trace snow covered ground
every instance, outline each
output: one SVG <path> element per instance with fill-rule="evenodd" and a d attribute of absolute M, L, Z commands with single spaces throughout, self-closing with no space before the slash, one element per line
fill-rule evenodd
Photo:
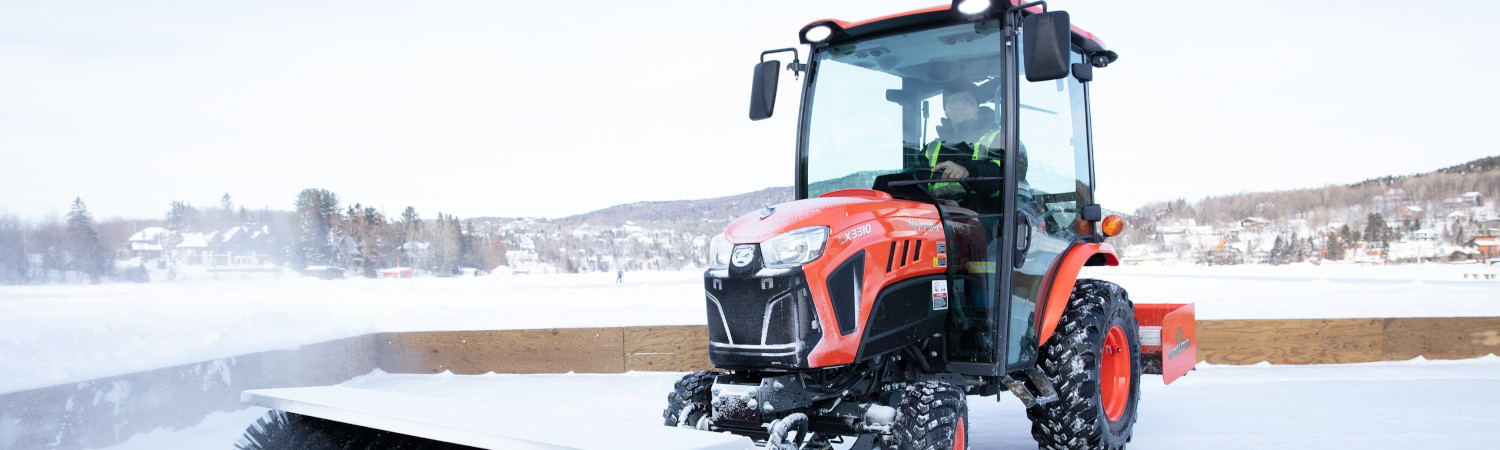
<path fill-rule="evenodd" d="M 1169 387 L 1161 384 L 1159 376 L 1143 376 L 1139 420 L 1131 449 L 1403 449 L 1420 448 L 1471 449 L 1492 448 L 1500 435 L 1500 357 L 1452 361 L 1412 361 L 1310 366 L 1229 366 L 1204 364 Z M 619 375 L 564 374 L 560 375 L 401 375 L 377 373 L 346 382 L 345 386 L 414 394 L 489 405 L 505 405 L 558 415 L 554 433 L 576 433 L 582 431 L 560 411 L 591 411 L 593 415 L 613 418 L 620 426 L 659 427 L 666 394 L 681 373 L 635 372 Z M 970 397 L 970 447 L 974 449 L 1036 449 L 1024 411 L 1017 399 L 1007 396 L 997 403 L 994 398 Z M 265 409 L 251 407 L 232 413 L 214 413 L 195 428 L 141 434 L 111 450 L 140 450 L 170 448 L 227 448 Z M 619 448 L 672 448 L 662 443 L 620 442 Z M 608 432 L 611 428 L 589 426 L 588 433 Z"/>
<path fill-rule="evenodd" d="M 315 280 L 292 275 L 241 275 L 218 281 L 191 272 L 170 283 L 83 285 L 0 286 L 0 394 L 332 340 L 376 332 L 704 324 L 700 272 L 627 272 L 624 284 L 615 284 L 614 273 L 448 278 Z M 1223 447 L 1258 441 L 1247 448 L 1299 443 L 1324 436 L 1310 425 L 1351 412 L 1364 434 L 1329 431 L 1321 449 L 1357 442 L 1383 445 L 1396 441 L 1404 420 L 1417 420 L 1433 437 L 1479 424 L 1496 431 L 1500 395 L 1493 375 L 1500 366 L 1493 358 L 1458 362 L 1425 362 L 1313 367 L 1205 367 L 1170 389 L 1148 388 L 1138 443 L 1143 448 Z M 1199 319 L 1500 316 L 1500 279 L 1477 279 L 1468 275 L 1498 273 L 1492 265 L 1429 265 L 1415 266 L 1296 265 L 1286 266 L 1144 266 L 1091 268 L 1083 275 L 1120 282 L 1137 302 L 1196 302 Z M 477 384 L 501 382 L 495 389 L 542 382 L 526 389 L 549 389 L 549 383 L 597 383 L 601 389 L 618 382 L 642 391 L 640 400 L 621 401 L 621 416 L 654 418 L 674 374 L 636 374 L 621 376 L 472 376 Z M 239 430 L 258 414 L 253 410 L 208 416 L 199 428 L 137 436 L 141 439 L 191 439 L 192 434 L 211 434 L 215 422 Z M 1031 442 L 1023 425 L 976 428 L 976 436 L 1001 447 Z M 994 414 L 995 420 L 1025 420 L 1011 401 L 992 411 L 976 405 L 976 414 Z M 1240 426 L 1237 417 L 1257 418 L 1277 427 Z M 1168 417 L 1189 415 L 1193 421 L 1169 427 Z M 1369 442 L 1343 438 L 1366 435 L 1388 436 Z M 403 379 L 407 376 L 385 375 L 362 380 Z M 1244 436 L 1224 440 L 1225 429 Z M 629 382 L 656 383 L 642 388 Z"/>

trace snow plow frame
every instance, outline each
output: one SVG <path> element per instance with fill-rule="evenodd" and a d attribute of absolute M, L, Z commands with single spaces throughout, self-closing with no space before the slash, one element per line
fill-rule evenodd
<path fill-rule="evenodd" d="M 1185 304 L 1160 304 L 1136 303 L 1135 314 L 1141 329 L 1140 335 L 1142 352 L 1141 359 L 1143 373 L 1163 375 L 1164 384 L 1169 384 L 1192 370 L 1197 361 L 1197 350 L 1198 342 L 1196 334 L 1195 305 L 1191 303 Z M 1166 338 L 1171 336 L 1170 343 Z"/>

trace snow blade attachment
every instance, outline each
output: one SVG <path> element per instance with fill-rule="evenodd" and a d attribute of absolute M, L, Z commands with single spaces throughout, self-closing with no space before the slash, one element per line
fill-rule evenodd
<path fill-rule="evenodd" d="M 298 449 L 347 448 L 315 446 L 321 436 L 304 434 L 306 430 L 332 430 L 368 441 L 382 439 L 377 445 L 348 447 L 389 449 L 424 448 L 433 441 L 453 446 L 438 448 L 527 449 L 617 449 L 628 443 L 666 443 L 673 448 L 709 450 L 743 450 L 755 447 L 748 438 L 672 427 L 644 427 L 591 411 L 562 410 L 542 405 L 519 408 L 513 405 L 483 404 L 447 398 L 342 386 L 249 390 L 242 393 L 242 402 L 279 411 L 296 420 L 277 419 L 277 412 L 263 424 L 252 427 L 245 440 L 247 449 L 274 448 Z M 265 436 L 285 427 L 289 424 L 296 439 L 269 439 Z M 577 424 L 587 424 L 588 433 L 576 432 Z M 298 425 L 309 420 L 316 422 L 315 428 Z M 274 444 L 291 443 L 287 447 Z"/>
<path fill-rule="evenodd" d="M 1141 342 L 1141 361 L 1143 373 L 1163 375 L 1164 383 L 1169 384 L 1193 369 L 1196 362 L 1196 347 L 1197 347 L 1194 304 L 1149 304 L 1137 303 L 1135 307 L 1135 315 L 1140 327 L 1139 338 Z"/>
<path fill-rule="evenodd" d="M 444 442 L 375 429 L 281 411 L 273 410 L 249 428 L 242 439 L 235 445 L 238 450 L 350 450 L 356 449 L 423 450 L 479 450 L 474 447 Z"/>

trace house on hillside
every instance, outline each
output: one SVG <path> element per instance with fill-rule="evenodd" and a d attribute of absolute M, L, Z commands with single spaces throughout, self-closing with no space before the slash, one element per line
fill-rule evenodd
<path fill-rule="evenodd" d="M 1491 258 L 1500 257 L 1500 238 L 1490 237 L 1477 237 L 1470 240 L 1464 244 L 1465 248 L 1475 249 L 1483 258 Z"/>
<path fill-rule="evenodd" d="M 163 250 L 161 240 L 167 233 L 167 229 L 160 227 L 147 227 L 135 233 L 129 237 L 127 246 L 131 257 L 137 257 L 143 260 L 153 260 L 161 258 Z"/>
<path fill-rule="evenodd" d="M 1247 244 L 1253 244 L 1253 247 L 1247 247 L 1250 261 L 1256 263 L 1265 264 L 1272 263 L 1272 255 L 1276 240 L 1276 236 L 1273 234 L 1263 236 L 1254 243 L 1247 242 Z"/>
<path fill-rule="evenodd" d="M 1411 263 L 1421 261 L 1435 261 L 1440 257 L 1445 256 L 1453 250 L 1444 253 L 1444 246 L 1430 241 L 1391 242 L 1387 257 L 1394 262 Z"/>
<path fill-rule="evenodd" d="M 1448 210 L 1451 210 L 1484 206 L 1484 202 L 1482 196 L 1479 192 L 1468 192 L 1458 196 L 1445 198 L 1442 202 L 1443 207 Z"/>
<path fill-rule="evenodd" d="M 1413 205 L 1402 206 L 1398 211 L 1398 218 L 1405 231 L 1411 231 L 1411 229 L 1419 226 L 1424 215 L 1424 211 L 1421 207 Z"/>
<path fill-rule="evenodd" d="M 1500 236 L 1500 217 L 1488 213 L 1477 218 L 1473 221 L 1478 225 L 1479 233 L 1483 235 L 1483 236 L 1492 237 Z"/>
<path fill-rule="evenodd" d="M 271 237 L 268 226 L 237 226 L 220 233 L 214 233 L 210 242 L 213 255 L 213 265 L 218 266 L 256 266 L 270 263 L 270 256 L 273 251 L 270 243 Z"/>
<path fill-rule="evenodd" d="M 1411 239 L 1415 241 L 1425 241 L 1429 242 L 1438 240 L 1439 234 L 1437 231 L 1430 229 L 1423 229 L 1412 232 Z"/>
<path fill-rule="evenodd" d="M 203 233 L 181 233 L 181 241 L 174 247 L 169 252 L 177 263 L 181 263 L 194 265 L 203 264 L 208 264 L 211 260 L 211 255 L 208 237 Z"/>
<path fill-rule="evenodd" d="M 1405 190 L 1401 188 L 1390 188 L 1383 195 L 1383 199 L 1387 201 L 1400 201 L 1409 199 L 1410 197 L 1409 193 Z"/>
<path fill-rule="evenodd" d="M 1244 262 L 1244 258 L 1246 243 L 1239 238 L 1238 232 L 1230 232 L 1221 237 L 1217 243 L 1208 251 L 1206 258 L 1206 263 L 1210 265 L 1239 264 Z"/>
<path fill-rule="evenodd" d="M 173 234 L 163 227 L 151 227 L 140 230 L 128 239 L 128 248 L 132 257 L 138 257 L 148 260 L 166 258 L 174 263 L 193 265 L 236 266 L 259 265 L 271 263 L 270 258 L 275 252 L 274 244 L 268 227 L 263 225 L 235 226 L 225 231 L 205 233 L 195 232 L 178 234 L 175 242 L 170 242 Z"/>
<path fill-rule="evenodd" d="M 423 264 L 431 258 L 431 244 L 426 242 L 418 241 L 410 241 L 404 243 L 397 247 L 397 262 L 399 266 L 420 267 L 425 267 Z"/>
<path fill-rule="evenodd" d="M 1269 220 L 1258 217 L 1248 217 L 1240 221 L 1240 227 L 1243 232 L 1250 233 L 1262 233 L 1266 232 L 1270 224 Z"/>
<path fill-rule="evenodd" d="M 507 263 L 513 274 L 520 274 L 531 273 L 538 268 L 540 261 L 538 253 L 528 250 L 507 250 L 505 254 Z"/>

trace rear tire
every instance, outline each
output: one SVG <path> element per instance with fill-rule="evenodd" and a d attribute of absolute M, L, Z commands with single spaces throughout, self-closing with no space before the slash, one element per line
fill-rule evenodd
<path fill-rule="evenodd" d="M 711 389 L 718 372 L 708 371 L 699 371 L 685 376 L 675 383 L 673 392 L 668 395 L 668 405 L 663 412 L 664 426 L 677 426 L 682 423 L 690 427 L 695 426 L 700 419 L 711 412 Z M 686 422 L 681 422 L 681 413 L 690 405 L 694 407 Z"/>
<path fill-rule="evenodd" d="M 967 411 L 966 398 L 963 391 L 947 383 L 932 381 L 927 381 L 907 386 L 898 406 L 891 439 L 894 449 L 905 450 L 944 450 L 953 449 L 962 450 L 967 448 Z"/>
<path fill-rule="evenodd" d="M 1138 327 L 1132 304 L 1124 290 L 1114 283 L 1081 278 L 1076 283 L 1067 307 L 1051 339 L 1041 347 L 1038 365 L 1057 390 L 1060 399 L 1046 405 L 1030 408 L 1026 411 L 1033 424 L 1032 433 L 1040 449 L 1121 449 L 1131 439 L 1140 395 L 1139 382 L 1141 372 Z"/>

